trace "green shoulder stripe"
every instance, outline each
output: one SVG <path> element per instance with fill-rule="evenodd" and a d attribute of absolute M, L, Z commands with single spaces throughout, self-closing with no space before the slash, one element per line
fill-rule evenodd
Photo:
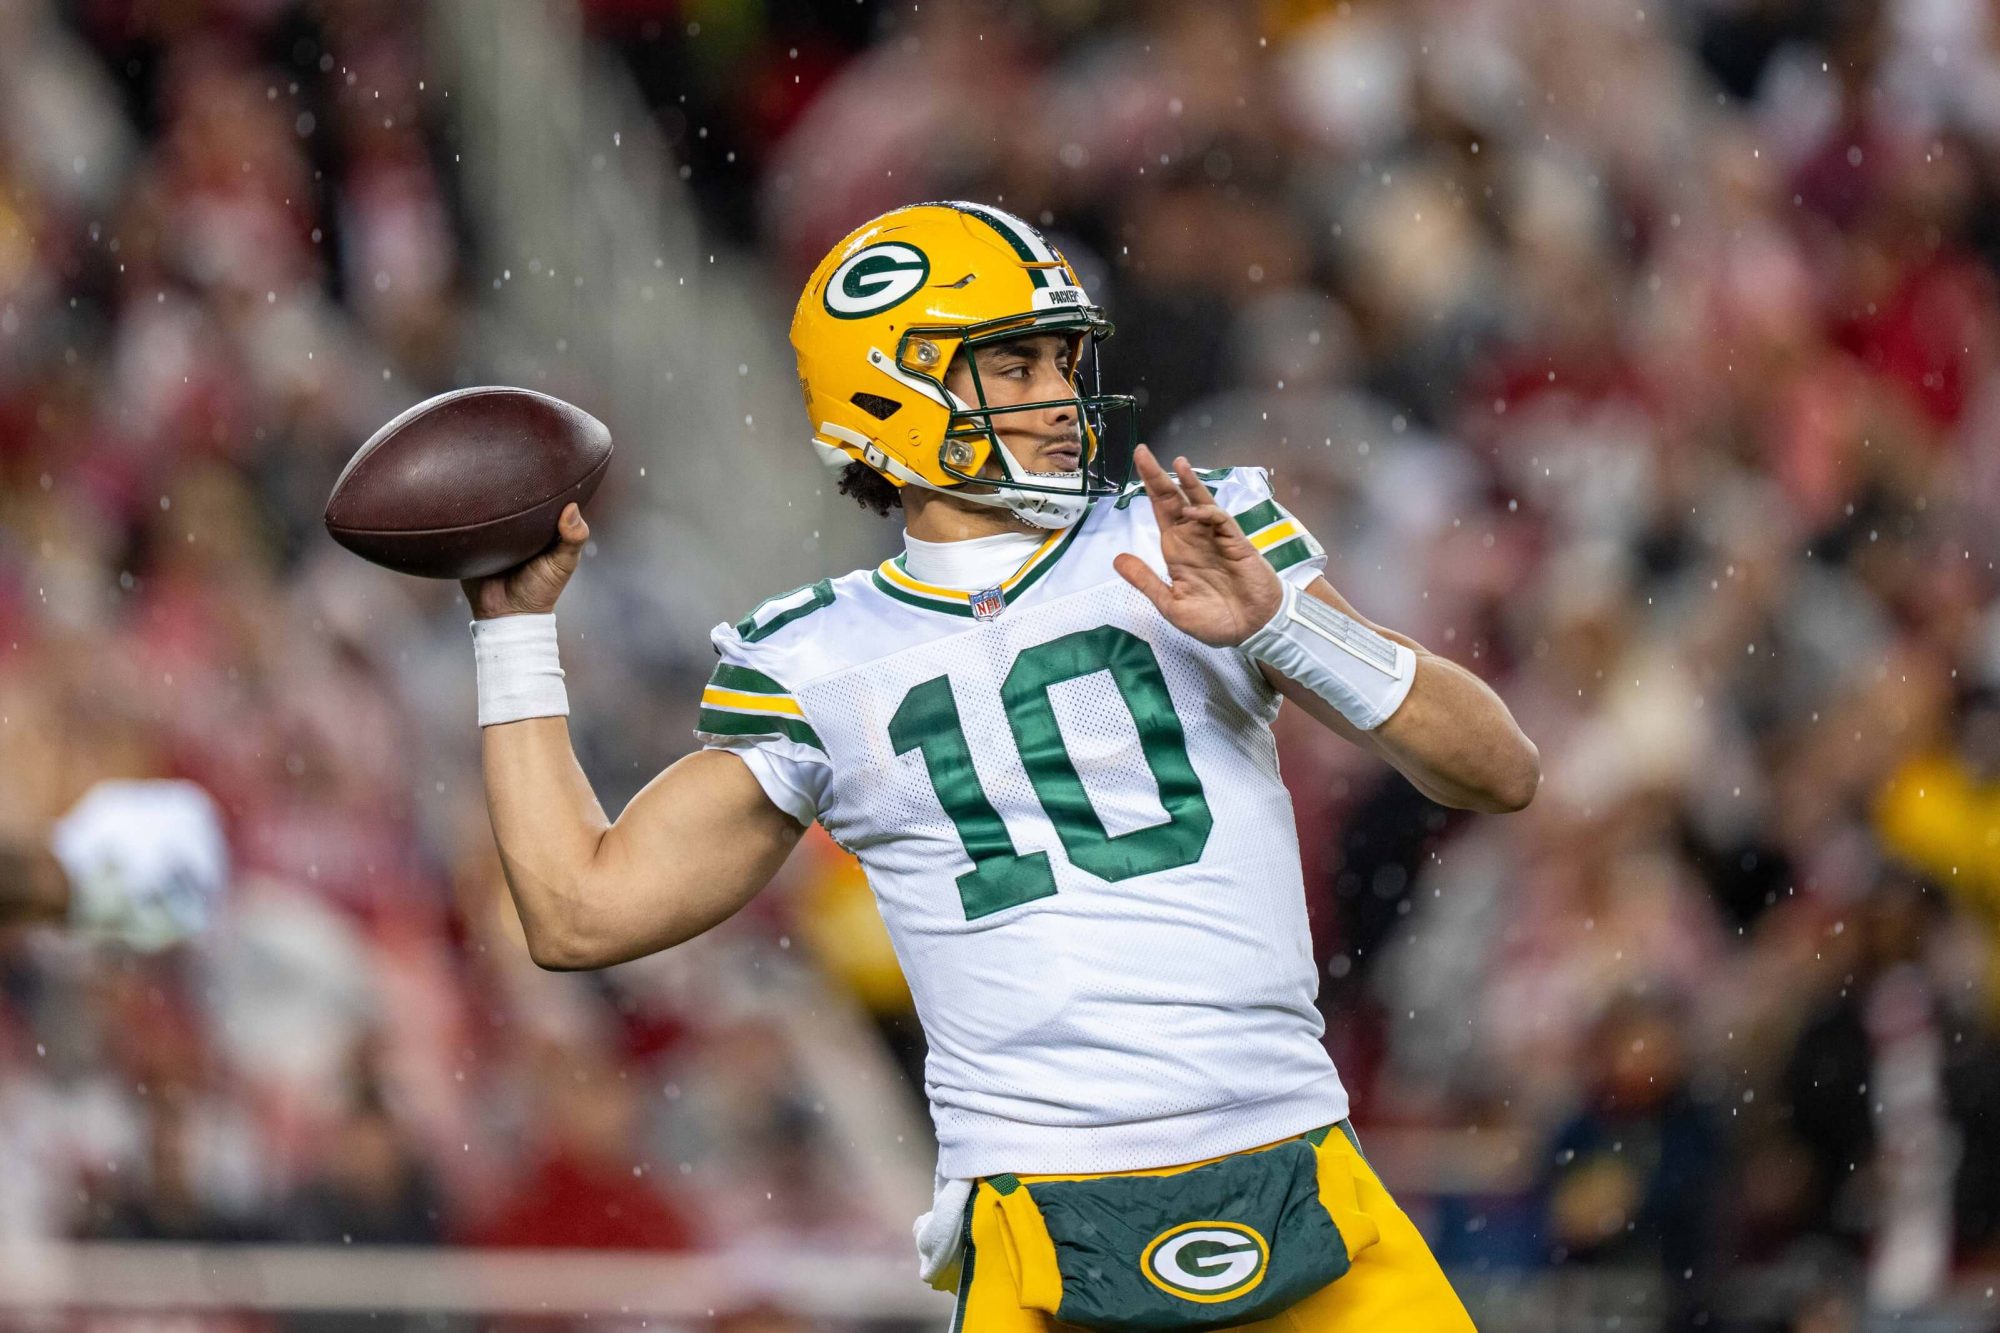
<path fill-rule="evenodd" d="M 696 730 L 703 734 L 728 737 L 782 736 L 790 740 L 824 751 L 824 744 L 810 725 L 796 718 L 722 710 L 713 708 L 702 708 L 699 713 Z"/>
<path fill-rule="evenodd" d="M 1284 542 L 1264 553 L 1275 570 L 1283 570 L 1312 557 L 1315 553 L 1307 537 L 1301 536 Z"/>
<path fill-rule="evenodd" d="M 1245 534 L 1251 535 L 1287 517 L 1285 511 L 1272 499 L 1267 499 L 1233 516 Z"/>
<path fill-rule="evenodd" d="M 723 663 L 718 665 L 711 677 L 709 683 L 723 688 L 741 692 L 787 696 L 791 693 L 779 682 L 765 674 L 746 667 Z"/>
<path fill-rule="evenodd" d="M 766 638 L 799 619 L 833 603 L 835 599 L 830 580 L 823 580 L 766 600 L 735 626 L 736 633 L 746 642 L 754 643 Z M 789 601 L 808 591 L 812 596 L 797 605 L 788 607 L 764 620 L 759 620 L 768 607 Z"/>

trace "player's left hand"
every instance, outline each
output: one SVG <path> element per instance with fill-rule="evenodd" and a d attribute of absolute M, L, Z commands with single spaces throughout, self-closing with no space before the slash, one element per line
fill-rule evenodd
<path fill-rule="evenodd" d="M 1176 457 L 1171 475 L 1142 444 L 1133 458 L 1158 522 L 1167 577 L 1164 581 L 1136 554 L 1120 554 L 1113 562 L 1118 573 L 1151 601 L 1172 625 L 1200 641 L 1215 646 L 1237 646 L 1273 618 L 1283 601 L 1283 586 L 1277 573 L 1213 496 L 1185 457 Z"/>

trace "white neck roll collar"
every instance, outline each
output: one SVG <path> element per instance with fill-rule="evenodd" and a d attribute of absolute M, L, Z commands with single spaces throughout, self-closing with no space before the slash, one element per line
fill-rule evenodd
<path fill-rule="evenodd" d="M 905 531 L 905 569 L 910 576 L 922 582 L 973 592 L 994 588 L 1016 572 L 1046 539 L 1047 533 L 1007 532 L 986 537 L 936 543 L 915 538 Z"/>

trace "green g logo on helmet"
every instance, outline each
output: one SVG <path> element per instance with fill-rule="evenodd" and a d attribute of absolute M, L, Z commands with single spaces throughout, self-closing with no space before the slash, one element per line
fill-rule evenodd
<path fill-rule="evenodd" d="M 840 264 L 829 277 L 822 297 L 827 311 L 839 319 L 857 319 L 881 313 L 909 298 L 924 284 L 930 273 L 930 261 L 920 249 L 903 242 L 882 242 L 864 248 Z"/>
<path fill-rule="evenodd" d="M 1215 1304 L 1241 1296 L 1259 1286 L 1268 1271 L 1269 1246 L 1254 1228 L 1233 1222 L 1212 1220 L 1185 1223 L 1162 1232 L 1148 1244 L 1140 1259 L 1141 1272 L 1152 1285 L 1184 1300 Z"/>

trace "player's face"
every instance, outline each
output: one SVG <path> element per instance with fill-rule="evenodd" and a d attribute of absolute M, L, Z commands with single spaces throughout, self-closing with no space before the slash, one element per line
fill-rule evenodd
<path fill-rule="evenodd" d="M 949 389 L 967 402 L 978 402 L 982 390 L 986 407 L 1056 401 L 1053 406 L 1013 412 L 996 412 L 990 419 L 994 431 L 1023 468 L 1032 472 L 1074 472 L 1082 467 L 1082 439 L 1072 380 L 1072 341 L 1060 334 L 1040 334 L 974 348 L 978 371 L 977 388 L 963 355 L 956 358 L 944 381 Z M 1000 476 L 998 461 L 988 461 L 986 472 Z"/>

